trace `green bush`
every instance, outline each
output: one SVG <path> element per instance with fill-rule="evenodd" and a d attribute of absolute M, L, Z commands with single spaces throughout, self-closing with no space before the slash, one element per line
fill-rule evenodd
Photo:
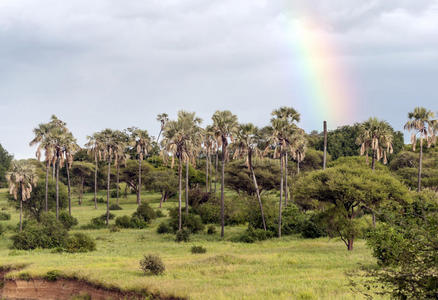
<path fill-rule="evenodd" d="M 122 210 L 123 208 L 117 204 L 112 204 L 109 206 L 109 210 L 113 210 L 111 211 L 118 210 Z"/>
<path fill-rule="evenodd" d="M 213 223 L 218 224 L 220 223 L 220 206 L 217 205 L 212 203 L 206 203 L 199 205 L 196 209 L 196 211 L 200 216 L 204 224 L 209 224 Z"/>
<path fill-rule="evenodd" d="M 112 233 L 121 231 L 120 230 L 120 228 L 116 225 L 110 225 L 109 227 L 109 231 Z"/>
<path fill-rule="evenodd" d="M 0 212 L 0 221 L 10 220 L 11 219 L 11 215 L 7 213 L 3 212 Z"/>
<path fill-rule="evenodd" d="M 102 219 L 101 217 L 95 217 L 90 220 L 90 223 L 87 224 L 83 226 L 82 225 L 82 229 L 101 229 L 106 227 L 106 219 Z"/>
<path fill-rule="evenodd" d="M 131 218 L 131 228 L 135 228 L 140 229 L 146 228 L 148 224 L 142 219 L 136 215 L 133 215 Z"/>
<path fill-rule="evenodd" d="M 66 240 L 65 246 L 65 250 L 70 253 L 86 252 L 93 251 L 96 249 L 96 245 L 94 240 L 90 237 L 87 235 L 83 233 L 75 233 Z"/>
<path fill-rule="evenodd" d="M 165 217 L 164 212 L 163 214 L 162 210 L 158 209 L 155 211 L 155 214 L 157 218 Z"/>
<path fill-rule="evenodd" d="M 63 211 L 59 214 L 59 220 L 63 225 L 65 229 L 69 230 L 74 226 L 78 224 L 78 220 L 72 216 L 70 216 L 67 212 Z"/>
<path fill-rule="evenodd" d="M 157 229 L 157 233 L 160 234 L 164 234 L 172 232 L 172 230 L 169 225 L 169 224 L 165 222 L 161 222 L 158 227 Z"/>
<path fill-rule="evenodd" d="M 176 231 L 176 241 L 179 242 L 188 242 L 190 239 L 190 232 L 187 230 L 183 229 Z"/>
<path fill-rule="evenodd" d="M 163 262 L 160 257 L 161 256 L 155 255 L 148 254 L 150 255 L 145 255 L 143 259 L 141 260 L 140 261 L 140 267 L 142 271 L 146 274 L 151 273 L 149 274 L 158 275 L 163 274 L 165 270 L 165 266 Z"/>
<path fill-rule="evenodd" d="M 327 236 L 327 233 L 318 215 L 314 215 L 309 218 L 305 220 L 301 226 L 301 234 L 303 238 L 317 238 Z"/>
<path fill-rule="evenodd" d="M 121 228 L 137 228 L 141 229 L 146 227 L 147 225 L 147 223 L 141 219 L 134 215 L 135 216 L 130 217 L 125 215 L 126 216 L 117 217 L 115 221 L 116 226 L 120 227 Z"/>
<path fill-rule="evenodd" d="M 207 249 L 205 247 L 201 246 L 192 246 L 191 251 L 192 254 L 202 254 L 207 252 Z"/>
<path fill-rule="evenodd" d="M 117 190 L 111 190 L 110 194 L 110 198 L 117 198 Z M 121 195 L 121 193 L 119 189 L 119 198 Z"/>
<path fill-rule="evenodd" d="M 48 281 L 52 281 L 52 282 L 56 281 L 61 278 L 62 278 L 62 273 L 60 271 L 56 270 L 51 270 L 53 271 L 48 271 L 44 277 L 45 280 Z"/>
<path fill-rule="evenodd" d="M 186 229 L 191 233 L 196 233 L 204 230 L 205 227 L 200 216 L 192 213 L 190 213 L 187 215 L 183 212 L 181 218 L 182 216 L 182 227 Z M 179 225 L 178 213 L 178 209 L 176 208 L 171 210 L 170 211 L 170 218 L 171 216 L 170 225 L 175 233 L 178 229 Z"/>
<path fill-rule="evenodd" d="M 133 216 L 135 216 L 139 218 L 141 220 L 147 223 L 156 218 L 156 215 L 154 210 L 150 207 L 148 203 L 141 203 L 137 208 L 136 212 L 134 212 Z"/>
<path fill-rule="evenodd" d="M 5 229 L 1 223 L 0 224 L 0 237 L 5 231 Z"/>
<path fill-rule="evenodd" d="M 209 225 L 211 226 L 208 226 L 207 230 L 207 234 L 212 235 L 216 233 L 216 227 L 213 225 Z"/>
<path fill-rule="evenodd" d="M 13 244 L 12 246 L 14 249 L 27 250 L 38 248 L 52 248 L 61 247 L 64 245 L 67 238 L 67 231 L 61 222 L 57 221 L 55 215 L 51 213 L 46 213 L 41 216 L 41 222 L 37 223 L 34 219 L 24 224 L 23 231 L 18 233 L 12 237 Z"/>
<path fill-rule="evenodd" d="M 269 239 L 273 237 L 275 235 L 270 231 L 266 231 L 262 229 L 255 229 L 251 227 L 247 227 L 249 228 L 239 237 L 237 241 L 247 243 L 253 243 L 257 241 L 261 241 Z"/>

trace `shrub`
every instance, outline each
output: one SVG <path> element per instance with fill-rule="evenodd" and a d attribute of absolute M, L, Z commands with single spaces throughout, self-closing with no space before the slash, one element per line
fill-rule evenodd
<path fill-rule="evenodd" d="M 12 237 L 13 244 L 12 247 L 16 249 L 25 250 L 40 248 L 51 248 L 60 247 L 64 245 L 67 238 L 67 231 L 61 222 L 57 221 L 53 213 L 46 213 L 42 215 L 40 224 L 33 220 L 25 223 L 23 229 L 23 231 L 18 233 Z"/>
<path fill-rule="evenodd" d="M 182 227 L 186 229 L 191 233 L 196 233 L 200 231 L 203 231 L 205 226 L 204 225 L 200 216 L 192 213 L 189 213 L 187 216 L 184 212 L 182 215 Z M 178 229 L 179 225 L 178 214 L 178 208 L 170 210 L 170 215 L 171 219 L 170 221 L 170 225 L 175 233 Z"/>
<path fill-rule="evenodd" d="M 129 216 L 125 215 L 123 216 L 117 217 L 115 221 L 115 225 L 118 227 L 123 228 L 131 228 L 131 218 Z"/>
<path fill-rule="evenodd" d="M 60 271 L 56 270 L 51 270 L 53 271 L 48 271 L 44 277 L 45 280 L 48 281 L 56 281 L 61 278 L 62 278 L 62 273 Z"/>
<path fill-rule="evenodd" d="M 131 228 L 135 228 L 142 229 L 147 227 L 147 222 L 144 221 L 144 220 L 139 217 L 135 215 L 134 214 L 131 218 Z"/>
<path fill-rule="evenodd" d="M 110 198 L 117 198 L 117 190 L 111 190 L 110 194 Z M 121 193 L 119 189 L 119 198 L 121 195 Z"/>
<path fill-rule="evenodd" d="M 11 215 L 7 213 L 3 212 L 0 212 L 0 221 L 9 220 L 11 219 Z"/>
<path fill-rule="evenodd" d="M 106 213 L 102 214 L 99 218 L 100 218 L 104 221 L 106 222 L 107 214 Z M 109 220 L 111 220 L 115 218 L 115 215 L 110 212 L 109 215 Z"/>
<path fill-rule="evenodd" d="M 134 212 L 133 217 L 135 216 L 147 223 L 149 223 L 151 220 L 156 218 L 155 211 L 150 207 L 148 203 L 141 203 L 137 208 L 136 212 Z"/>
<path fill-rule="evenodd" d="M 78 224 L 78 220 L 72 216 L 70 216 L 67 212 L 63 211 L 59 214 L 59 220 L 63 225 L 65 229 L 70 230 L 71 228 L 72 227 Z"/>
<path fill-rule="evenodd" d="M 65 249 L 66 251 L 71 253 L 84 252 L 94 251 L 96 249 L 96 245 L 94 240 L 90 237 L 87 235 L 83 233 L 75 233 L 67 239 L 65 245 Z"/>
<path fill-rule="evenodd" d="M 118 210 L 122 210 L 122 207 L 117 204 L 112 204 L 109 206 L 109 210 L 113 210 L 111 211 Z"/>
<path fill-rule="evenodd" d="M 162 210 L 158 209 L 155 211 L 155 214 L 157 218 L 165 217 L 164 212 L 163 214 Z"/>
<path fill-rule="evenodd" d="M 140 267 L 142 271 L 146 274 L 149 273 L 154 275 L 158 275 L 163 274 L 165 270 L 165 266 L 163 262 L 160 257 L 161 256 L 155 255 L 148 254 L 150 255 L 145 255 L 143 259 L 141 260 L 140 261 Z"/>
<path fill-rule="evenodd" d="M 102 197 L 97 197 L 96 200 L 97 203 L 106 203 L 106 200 Z M 94 202 L 94 198 L 93 198 L 89 201 Z"/>
<path fill-rule="evenodd" d="M 165 222 L 161 222 L 158 227 L 157 229 L 157 233 L 160 234 L 170 233 L 172 230 L 169 225 L 169 224 Z"/>
<path fill-rule="evenodd" d="M 199 188 L 195 188 L 193 189 L 189 189 L 189 204 L 191 207 L 196 208 L 200 205 L 207 202 L 213 194 L 210 193 L 206 193 L 203 189 Z"/>
<path fill-rule="evenodd" d="M 191 249 L 191 253 L 194 254 L 202 254 L 207 252 L 207 249 L 205 247 L 199 246 L 193 246 Z"/>
<path fill-rule="evenodd" d="M 214 225 L 210 225 L 209 227 L 208 225 L 207 234 L 212 235 L 216 233 L 216 227 Z"/>
<path fill-rule="evenodd" d="M 220 208 L 218 205 L 210 203 L 205 203 L 196 208 L 196 211 L 200 216 L 204 224 L 214 223 L 218 224 L 220 221 Z"/>
<path fill-rule="evenodd" d="M 178 230 L 176 234 L 176 241 L 179 242 L 188 242 L 190 238 L 190 234 L 188 230 L 182 229 L 180 230 Z"/>
<path fill-rule="evenodd" d="M 327 232 L 326 232 L 322 223 L 319 219 L 319 215 L 314 215 L 312 216 L 306 220 L 305 220 L 301 226 L 301 234 L 303 238 L 317 238 L 325 236 L 327 236 Z"/>
<path fill-rule="evenodd" d="M 255 229 L 250 226 L 248 228 L 238 239 L 239 242 L 252 243 L 256 242 L 257 241 L 261 241 L 266 240 L 273 237 L 275 235 L 270 231 L 266 231 L 262 229 Z"/>
<path fill-rule="evenodd" d="M 112 233 L 121 231 L 120 230 L 120 228 L 118 226 L 114 225 L 110 225 L 109 227 L 109 231 Z"/>
<path fill-rule="evenodd" d="M 90 220 L 90 223 L 87 224 L 83 226 L 82 225 L 82 229 L 101 229 L 106 227 L 106 219 L 102 219 L 101 217 L 95 217 Z"/>
<path fill-rule="evenodd" d="M 5 230 L 2 224 L 0 222 L 0 237 L 5 231 Z"/>

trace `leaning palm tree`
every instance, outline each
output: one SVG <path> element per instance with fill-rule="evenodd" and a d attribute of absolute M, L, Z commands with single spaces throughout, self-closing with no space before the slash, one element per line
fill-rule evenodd
<path fill-rule="evenodd" d="M 156 120 L 160 122 L 160 129 L 159 134 L 156 141 L 158 143 L 160 137 L 162 132 L 163 131 L 166 124 L 169 120 L 168 115 L 167 113 L 161 113 L 163 114 L 158 114 Z"/>
<path fill-rule="evenodd" d="M 116 165 L 118 161 L 118 152 L 119 154 L 126 145 L 122 142 L 121 142 L 119 138 L 120 134 L 120 131 L 116 131 L 109 129 L 105 129 L 99 133 L 99 140 L 101 145 L 102 151 L 103 160 L 106 160 L 108 165 L 107 176 L 107 191 L 106 224 L 109 225 L 109 209 L 110 187 L 111 163 L 113 159 Z"/>
<path fill-rule="evenodd" d="M 35 170 L 33 166 L 23 161 L 13 161 L 10 172 L 6 173 L 6 178 L 8 182 L 9 188 L 9 193 L 13 196 L 15 200 L 20 202 L 20 216 L 19 221 L 20 233 L 22 230 L 22 212 L 23 202 L 28 200 L 31 196 L 32 189 L 36 184 L 38 179 Z"/>
<path fill-rule="evenodd" d="M 252 162 L 253 157 L 260 157 L 261 153 L 258 147 L 258 143 L 259 139 L 258 134 L 258 129 L 253 124 L 249 123 L 250 124 L 243 124 L 239 125 L 238 129 L 235 135 L 234 142 L 232 145 L 234 152 L 233 158 L 246 158 L 246 164 L 251 174 L 260 208 L 263 226 L 264 230 L 267 231 L 265 220 L 262 201 L 261 200 L 259 189 Z"/>
<path fill-rule="evenodd" d="M 85 146 L 88 148 L 88 153 L 94 156 L 95 167 L 94 170 L 94 201 L 95 209 L 97 209 L 97 183 L 98 167 L 98 163 L 102 156 L 102 145 L 99 133 L 95 133 L 91 136 L 87 136 L 88 141 Z"/>
<path fill-rule="evenodd" d="M 141 171 L 142 163 L 144 156 L 148 155 L 148 154 L 152 147 L 151 144 L 151 139 L 147 131 L 134 127 L 132 127 L 127 130 L 131 133 L 131 144 L 137 153 L 139 169 L 138 174 L 138 179 L 137 200 L 137 204 L 140 205 L 141 203 L 141 175 L 142 177 Z"/>
<path fill-rule="evenodd" d="M 421 190 L 422 163 L 423 157 L 423 146 L 424 140 L 426 140 L 429 148 L 431 144 L 431 138 L 433 135 L 433 127 L 436 120 L 432 119 L 436 116 L 433 112 L 422 107 L 416 107 L 412 113 L 411 111 L 408 115 L 409 121 L 404 125 L 404 129 L 412 132 L 411 139 L 413 151 L 415 151 L 417 142 L 417 136 L 419 137 L 420 141 L 419 167 L 418 168 L 418 187 L 417 189 L 419 193 Z"/>
<path fill-rule="evenodd" d="M 221 237 L 224 237 L 224 181 L 225 165 L 228 158 L 228 151 L 227 147 L 229 143 L 229 140 L 233 141 L 233 136 L 237 128 L 238 124 L 237 116 L 227 110 L 225 111 L 217 111 L 213 114 L 212 118 L 213 122 L 213 129 L 216 140 L 218 144 L 221 148 L 222 159 L 221 182 Z"/>

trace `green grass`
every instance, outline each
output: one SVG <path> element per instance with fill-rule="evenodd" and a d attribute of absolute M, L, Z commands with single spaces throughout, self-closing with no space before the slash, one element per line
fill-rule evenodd
<path fill-rule="evenodd" d="M 94 230 L 85 230 L 97 241 L 97 251 L 83 254 L 53 253 L 49 250 L 20 251 L 9 249 L 11 231 L 0 237 L 0 265 L 11 265 L 27 264 L 24 270 L 11 272 L 8 276 L 16 277 L 22 272 L 35 276 L 44 276 L 48 271 L 57 270 L 68 276 L 73 276 L 85 279 L 91 282 L 132 290 L 147 289 L 151 291 L 188 297 L 192 299 L 362 299 L 360 295 L 353 293 L 349 287 L 346 272 L 357 268 L 358 264 L 370 264 L 374 261 L 363 241 L 357 241 L 354 251 L 349 253 L 342 242 L 336 239 L 330 240 L 326 238 L 312 240 L 289 237 L 251 244 L 234 243 L 229 240 L 245 230 L 244 226 L 226 227 L 226 241 L 221 241 L 218 234 L 211 236 L 204 233 L 192 236 L 189 243 L 174 243 L 174 235 L 158 235 L 155 229 L 164 218 L 155 220 L 146 230 L 129 230 L 125 229 L 111 234 L 108 229 Z M 144 276 L 139 267 L 139 261 L 143 255 L 148 253 L 160 254 L 166 266 L 166 273 L 161 276 Z M 105 213 L 105 204 L 99 204 L 98 210 L 94 210 L 93 203 L 89 201 L 94 196 L 87 193 L 83 206 L 79 207 L 76 200 L 73 207 L 73 215 L 79 219 L 79 226 L 88 223 L 90 219 Z M 17 226 L 18 213 L 6 203 L 6 189 L 0 191 L 0 208 L 7 207 L 6 212 L 11 213 L 12 217 L 10 221 L 0 221 L 5 225 Z M 136 209 L 135 195 L 130 195 L 127 199 L 121 199 L 120 204 L 124 210 L 112 211 L 116 216 L 130 214 Z M 158 208 L 159 194 L 144 193 L 141 200 L 149 202 L 154 208 Z M 208 249 L 206 254 L 192 254 L 190 250 L 193 245 L 199 245 Z M 164 203 L 163 211 L 167 214 L 167 208 L 174 206 L 174 202 Z"/>

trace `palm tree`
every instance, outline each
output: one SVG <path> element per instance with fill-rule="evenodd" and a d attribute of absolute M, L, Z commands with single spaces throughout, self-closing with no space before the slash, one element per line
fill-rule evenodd
<path fill-rule="evenodd" d="M 131 133 L 131 144 L 134 148 L 137 154 L 138 160 L 139 169 L 138 174 L 138 179 L 137 200 L 137 204 L 140 205 L 141 203 L 141 167 L 143 158 L 148 154 L 152 147 L 151 144 L 151 139 L 147 131 L 134 127 L 132 127 L 127 130 Z"/>
<path fill-rule="evenodd" d="M 130 156 L 128 152 L 129 148 L 127 147 L 120 147 L 116 157 L 117 161 L 115 165 L 116 165 L 116 200 L 117 205 L 119 204 L 120 178 L 120 165 L 124 165 L 126 168 L 126 163 Z M 119 142 L 127 145 L 129 144 L 130 138 L 127 132 L 126 131 L 120 132 L 122 131 L 118 131 L 116 132 Z"/>
<path fill-rule="evenodd" d="M 169 120 L 168 115 L 167 113 L 161 113 L 163 114 L 158 114 L 156 120 L 160 122 L 160 129 L 159 134 L 156 141 L 158 143 L 160 136 L 162 132 L 163 131 L 166 124 Z"/>
<path fill-rule="evenodd" d="M 105 129 L 99 133 L 99 142 L 101 145 L 103 160 L 106 160 L 108 165 L 107 176 L 107 203 L 106 220 L 106 224 L 109 225 L 109 209 L 110 187 L 111 163 L 113 158 L 116 165 L 118 162 L 118 153 L 122 152 L 126 144 L 120 141 L 119 137 L 122 133 L 119 131 L 114 131 L 110 129 Z"/>
<path fill-rule="evenodd" d="M 366 160 L 368 165 L 368 152 L 372 150 L 372 170 L 375 170 L 376 161 L 380 161 L 383 157 L 383 163 L 386 164 L 387 162 L 387 153 L 393 153 L 393 135 L 392 130 L 389 124 L 385 121 L 381 121 L 376 118 L 371 118 L 360 125 L 359 134 L 355 143 L 361 146 L 360 151 L 360 155 L 366 155 Z"/>
<path fill-rule="evenodd" d="M 38 145 L 36 152 L 36 156 L 39 161 L 40 159 L 42 150 L 44 150 L 45 160 L 46 173 L 45 180 L 45 211 L 48 212 L 48 180 L 49 172 L 52 161 L 54 154 L 54 149 L 52 141 L 49 134 L 52 127 L 50 123 L 43 123 L 33 130 L 35 136 L 30 143 L 30 146 Z"/>
<path fill-rule="evenodd" d="M 221 184 L 221 237 L 224 237 L 224 178 L 225 164 L 228 159 L 228 151 L 227 147 L 230 139 L 232 141 L 235 132 L 237 128 L 238 124 L 237 116 L 227 110 L 225 111 L 217 111 L 213 114 L 212 118 L 213 122 L 213 129 L 217 144 L 221 147 L 222 157 Z"/>
<path fill-rule="evenodd" d="M 431 138 L 433 137 L 433 133 L 434 123 L 437 121 L 432 119 L 436 116 L 433 112 L 422 107 L 416 107 L 412 113 L 411 111 L 408 115 L 409 121 L 404 125 L 404 129 L 412 132 L 411 139 L 413 150 L 415 152 L 417 140 L 417 136 L 419 136 L 420 140 L 419 168 L 418 169 L 418 192 L 422 191 L 421 190 L 422 162 L 423 158 L 423 145 L 425 138 L 430 148 L 431 142 Z"/>
<path fill-rule="evenodd" d="M 246 164 L 251 174 L 256 192 L 256 195 L 259 203 L 261 214 L 262 219 L 263 227 L 265 231 L 267 230 L 265 220 L 262 201 L 261 200 L 260 194 L 252 162 L 253 156 L 260 157 L 261 155 L 260 151 L 257 146 L 259 138 L 258 135 L 258 129 L 253 124 L 249 123 L 250 124 L 245 124 L 239 125 L 238 129 L 235 136 L 232 146 L 234 150 L 235 149 L 233 159 L 245 157 L 246 159 Z"/>
<path fill-rule="evenodd" d="M 76 143 L 76 140 L 70 132 L 68 132 L 64 135 L 62 149 L 66 164 L 66 168 L 68 187 L 68 196 L 69 214 L 71 217 L 71 190 L 70 171 L 73 161 L 73 156 L 75 152 L 79 149 L 79 147 Z"/>
<path fill-rule="evenodd" d="M 20 232 L 22 231 L 22 212 L 23 202 L 30 199 L 32 190 L 36 184 L 38 179 L 34 167 L 31 165 L 22 161 L 14 161 L 11 167 L 11 171 L 6 174 L 6 178 L 8 182 L 9 188 L 9 193 L 13 196 L 15 200 L 20 201 L 20 216 L 19 220 Z"/>
<path fill-rule="evenodd" d="M 211 154 L 213 150 L 214 152 L 215 144 L 214 133 L 212 127 L 213 126 L 207 126 L 204 131 L 203 140 L 204 149 L 206 157 L 206 193 L 212 192 L 211 191 L 211 185 L 209 185 L 209 175 L 211 181 L 211 171 L 212 167 L 210 166 L 211 162 Z"/>
<path fill-rule="evenodd" d="M 305 158 L 305 156 L 307 148 L 307 141 L 304 130 L 300 129 L 302 128 L 297 128 L 294 132 L 292 136 L 291 149 L 292 154 L 292 158 L 297 162 L 297 173 L 299 176 L 300 172 L 300 164 Z"/>
<path fill-rule="evenodd" d="M 94 199 L 95 209 L 97 209 L 97 185 L 98 165 L 98 161 L 101 159 L 102 155 L 102 145 L 100 141 L 100 138 L 99 133 L 95 133 L 91 136 L 87 136 L 88 142 L 87 141 L 86 146 L 88 149 L 88 153 L 93 155 L 94 157 L 95 164 L 94 173 Z"/>

